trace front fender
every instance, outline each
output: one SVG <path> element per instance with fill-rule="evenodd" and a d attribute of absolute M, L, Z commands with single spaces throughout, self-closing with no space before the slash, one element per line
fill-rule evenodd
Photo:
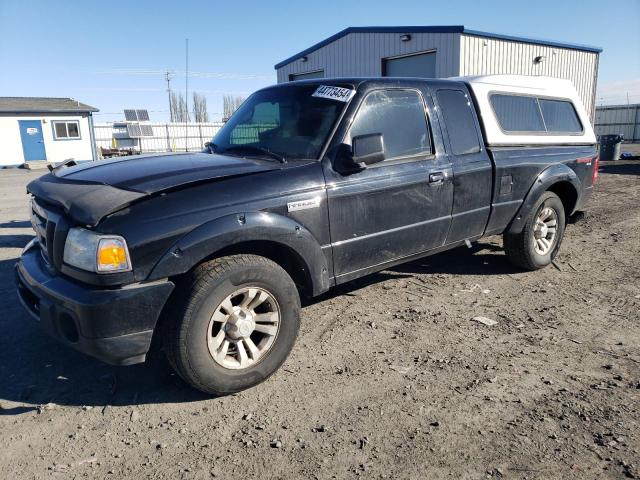
<path fill-rule="evenodd" d="M 525 197 L 523 202 L 507 230 L 508 232 L 513 234 L 520 233 L 523 229 L 527 218 L 531 210 L 540 196 L 554 184 L 561 182 L 569 182 L 575 189 L 577 196 L 576 206 L 580 204 L 580 198 L 582 190 L 582 186 L 580 181 L 576 174 L 571 168 L 564 164 L 557 164 L 549 167 L 540 173 Z M 567 212 L 567 218 L 568 216 L 573 212 Z"/>
<path fill-rule="evenodd" d="M 150 278 L 164 278 L 185 273 L 214 253 L 224 248 L 248 241 L 270 241 L 287 247 L 296 252 L 304 263 L 311 280 L 312 294 L 316 295 L 329 289 L 329 272 L 327 261 L 317 240 L 306 228 L 288 217 L 269 212 L 250 212 L 225 216 L 206 223 L 188 233 L 179 240 L 166 252 L 153 269 Z"/>

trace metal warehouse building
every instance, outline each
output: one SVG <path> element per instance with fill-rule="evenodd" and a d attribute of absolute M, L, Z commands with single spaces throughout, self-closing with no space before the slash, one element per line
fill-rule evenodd
<path fill-rule="evenodd" d="M 628 105 L 621 105 L 599 106 L 596 108 L 595 119 L 595 131 L 597 135 L 616 134 L 622 134 L 626 142 L 640 142 L 640 104 L 632 104 Z"/>
<path fill-rule="evenodd" d="M 310 78 L 362 76 L 405 76 L 433 78 L 473 75 L 496 74 L 541 75 L 569 79 L 574 83 L 590 117 L 593 117 L 599 55 L 602 50 L 598 48 L 495 34 L 470 30 L 462 26 L 404 26 L 400 27 L 349 27 L 275 65 L 279 83 Z"/>

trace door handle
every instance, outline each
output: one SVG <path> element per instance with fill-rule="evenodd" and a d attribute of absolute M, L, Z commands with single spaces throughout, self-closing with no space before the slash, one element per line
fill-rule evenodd
<path fill-rule="evenodd" d="M 445 179 L 447 175 L 443 172 L 437 172 L 435 173 L 430 173 L 429 176 L 429 183 L 436 184 L 442 183 Z"/>

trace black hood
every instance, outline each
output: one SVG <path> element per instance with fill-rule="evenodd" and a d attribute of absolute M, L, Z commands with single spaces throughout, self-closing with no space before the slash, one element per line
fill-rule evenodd
<path fill-rule="evenodd" d="M 27 190 L 37 198 L 61 207 L 78 223 L 94 226 L 105 216 L 128 205 L 134 201 L 149 195 L 195 183 L 226 177 L 250 174 L 283 168 L 288 166 L 269 161 L 203 153 L 138 156 L 86 163 L 71 167 L 63 167 L 32 182 L 27 186 Z"/>
<path fill-rule="evenodd" d="M 181 154 L 169 154 L 128 157 L 110 160 L 86 163 L 54 172 L 56 177 L 79 182 L 98 183 L 149 194 L 177 187 L 185 184 L 222 177 L 263 171 L 280 168 L 279 164 L 269 161 L 253 160 L 244 158 L 203 153 L 185 153 Z"/>

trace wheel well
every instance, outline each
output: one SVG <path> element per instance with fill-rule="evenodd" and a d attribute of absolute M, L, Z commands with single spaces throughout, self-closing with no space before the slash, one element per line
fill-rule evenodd
<path fill-rule="evenodd" d="M 249 254 L 258 255 L 272 260 L 284 269 L 291 276 L 299 291 L 300 295 L 308 298 L 312 297 L 313 287 L 311 276 L 305 262 L 300 255 L 291 248 L 278 242 L 266 241 L 249 241 L 237 243 L 214 252 L 198 264 L 194 265 L 192 269 L 203 262 L 228 255 Z M 153 334 L 149 355 L 154 356 L 163 349 L 162 340 L 163 332 L 173 320 L 168 314 L 171 310 L 173 303 L 179 293 L 179 288 L 176 288 L 166 302 Z M 183 281 L 184 273 L 171 278 L 178 286 Z"/>
<path fill-rule="evenodd" d="M 305 262 L 297 252 L 288 246 L 275 242 L 264 240 L 250 241 L 243 242 L 226 247 L 213 253 L 206 260 L 229 255 L 244 254 L 252 254 L 261 256 L 269 259 L 273 261 L 283 268 L 290 276 L 299 289 L 305 294 L 310 295 L 313 290 L 311 276 Z"/>
<path fill-rule="evenodd" d="M 567 218 L 573 211 L 577 203 L 578 194 L 574 186 L 569 182 L 563 181 L 554 184 L 549 187 L 548 190 L 556 194 L 560 199 L 562 201 L 565 212 Z"/>

